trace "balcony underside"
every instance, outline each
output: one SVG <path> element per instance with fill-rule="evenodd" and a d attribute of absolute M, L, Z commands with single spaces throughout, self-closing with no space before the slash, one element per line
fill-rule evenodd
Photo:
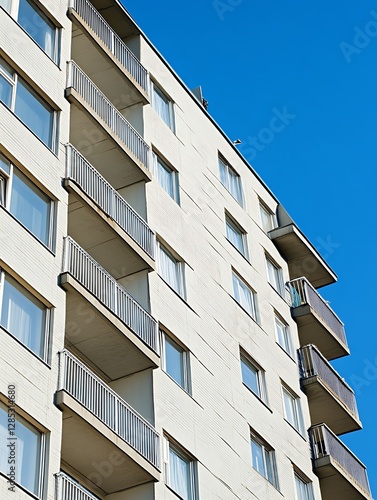
<path fill-rule="evenodd" d="M 347 407 L 326 385 L 319 376 L 314 376 L 302 380 L 303 387 L 308 398 L 309 407 L 312 425 L 324 423 L 337 435 L 361 429 L 361 423 L 357 417 Z"/>
<path fill-rule="evenodd" d="M 72 28 L 72 58 L 82 69 L 87 75 L 101 90 L 114 105 L 120 110 L 138 103 L 144 104 L 149 102 L 147 94 L 127 70 L 110 51 L 106 46 L 83 20 L 75 10 L 69 9 L 69 17 L 73 21 Z"/>
<path fill-rule="evenodd" d="M 107 381 L 114 380 L 145 369 L 159 367 L 159 357 L 114 314 L 80 284 L 77 280 L 67 273 L 60 274 L 60 285 L 67 291 L 66 308 L 67 319 L 66 323 L 65 342 L 67 347 L 81 358 Z"/>
<path fill-rule="evenodd" d="M 72 180 L 65 180 L 64 185 L 69 192 L 68 227 L 68 232 L 71 237 L 117 280 L 121 278 L 146 269 L 155 270 L 155 263 L 145 251 L 112 219 L 107 216 Z"/>
<path fill-rule="evenodd" d="M 315 312 L 316 311 L 307 304 L 291 309 L 293 318 L 294 318 L 298 326 L 298 330 L 301 346 L 313 344 L 317 347 L 324 357 L 330 360 L 344 356 L 349 354 L 349 350 L 347 346 Z"/>
<path fill-rule="evenodd" d="M 74 88 L 68 88 L 66 91 L 66 97 L 71 103 L 70 138 L 70 142 L 103 176 L 115 189 L 119 189 L 140 181 L 142 180 L 147 181 L 151 180 L 151 175 L 147 168 L 131 151 L 122 141 L 97 115 L 87 104 Z"/>
<path fill-rule="evenodd" d="M 352 477 L 348 475 L 338 463 L 329 456 L 314 460 L 314 471 L 320 479 L 320 485 L 322 496 L 322 500 L 334 500 L 338 499 L 345 500 L 372 500 L 371 495 L 360 486 Z"/>
<path fill-rule="evenodd" d="M 287 260 L 291 280 L 305 276 L 315 289 L 335 282 L 337 278 L 335 274 L 315 249 L 294 224 L 290 224 L 286 226 L 277 228 L 269 232 L 269 236 L 285 259 Z"/>
<path fill-rule="evenodd" d="M 143 457 L 70 395 L 62 390 L 55 393 L 55 403 L 63 412 L 63 421 L 61 459 L 65 466 L 78 472 L 78 474 L 86 479 L 87 488 L 97 492 L 99 488 L 103 496 L 149 482 L 159 480 L 160 473 Z"/>

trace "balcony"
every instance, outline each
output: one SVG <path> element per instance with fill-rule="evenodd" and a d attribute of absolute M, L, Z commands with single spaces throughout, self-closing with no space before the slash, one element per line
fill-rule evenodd
<path fill-rule="evenodd" d="M 148 181 L 152 178 L 149 171 L 150 155 L 150 148 L 138 132 L 89 78 L 74 62 L 69 61 L 67 71 L 67 87 L 65 92 L 67 99 L 71 102 L 70 141 L 77 150 L 96 168 L 98 164 L 111 165 L 112 173 L 115 181 L 111 184 L 117 189 L 144 180 Z"/>
<path fill-rule="evenodd" d="M 352 390 L 313 345 L 309 345 L 300 349 L 300 355 L 302 376 L 301 377 L 303 387 L 308 397 L 312 425 L 314 425 L 325 422 L 330 429 L 337 435 L 361 429 L 361 423 L 359 419 L 355 396 Z"/>
<path fill-rule="evenodd" d="M 344 356 L 349 354 L 349 350 L 344 329 L 344 325 L 327 303 L 318 293 L 305 277 L 290 281 L 288 285 L 291 297 L 291 308 L 292 316 L 297 323 L 299 336 L 301 345 L 313 344 L 317 346 L 321 353 L 329 360 Z"/>
<path fill-rule="evenodd" d="M 60 284 L 67 292 L 66 315 L 66 345 L 96 367 L 96 371 L 100 371 L 106 380 L 113 380 L 150 367 L 154 368 L 159 365 L 159 347 L 157 321 L 137 303 L 117 281 L 110 275 L 88 254 L 71 238 L 66 237 L 64 244 L 64 260 L 62 273 L 60 277 Z"/>
<path fill-rule="evenodd" d="M 313 246 L 293 222 L 268 232 L 269 236 L 287 262 L 291 279 L 295 279 L 304 275 L 315 289 L 335 282 L 337 278 L 335 274 Z"/>
<path fill-rule="evenodd" d="M 55 397 L 55 403 L 63 412 L 63 420 L 61 460 L 70 469 L 77 471 L 93 488 L 100 487 L 102 494 L 109 494 L 151 481 L 158 481 L 160 474 L 160 438 L 154 427 L 132 408 L 98 377 L 68 351 L 61 351 L 59 355 L 59 385 Z M 102 464 L 107 458 L 112 468 L 110 475 L 107 467 L 106 474 L 102 474 L 98 480 L 98 464 Z M 117 456 L 116 460 L 110 458 Z"/>
<path fill-rule="evenodd" d="M 56 485 L 56 493 L 55 500 L 99 500 L 99 498 L 95 496 L 74 480 L 63 472 L 59 472 L 59 473 L 55 475 Z"/>
<path fill-rule="evenodd" d="M 105 268 L 111 269 L 113 276 L 118 279 L 145 269 L 153 270 L 155 266 L 155 235 L 144 220 L 140 217 L 124 199 L 85 159 L 72 145 L 66 145 L 66 176 L 64 180 L 64 186 L 70 192 L 69 203 L 68 232 L 80 245 L 84 249 L 90 252 L 91 256 Z"/>
<path fill-rule="evenodd" d="M 320 486 L 323 500 L 332 500 L 336 499 L 349 500 L 372 500 L 370 489 L 365 466 L 356 457 L 331 431 L 325 424 L 312 427 L 309 432 L 311 440 L 313 457 L 313 470 L 320 479 Z"/>
<path fill-rule="evenodd" d="M 149 99 L 149 76 L 147 71 L 123 40 L 118 36 L 89 0 L 71 0 L 68 15 L 72 21 L 72 57 L 93 81 L 111 98 L 106 90 L 116 92 L 119 99 L 119 89 L 122 89 L 122 95 L 121 104 L 126 107 L 139 103 L 147 103 Z M 127 39 L 132 35 L 136 35 L 133 27 L 128 27 Z"/>

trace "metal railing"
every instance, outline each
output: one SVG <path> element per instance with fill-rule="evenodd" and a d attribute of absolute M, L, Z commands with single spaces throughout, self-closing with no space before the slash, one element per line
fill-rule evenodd
<path fill-rule="evenodd" d="M 58 390 L 64 390 L 82 405 L 155 467 L 160 471 L 160 458 L 159 435 L 151 424 L 140 415 L 86 366 L 77 359 L 69 351 L 65 350 L 59 353 L 59 385 Z"/>
<path fill-rule="evenodd" d="M 319 424 L 321 425 L 314 426 L 309 430 L 312 447 L 313 458 L 318 459 L 329 456 L 356 482 L 369 496 L 370 494 L 370 489 L 365 466 L 359 460 L 339 439 L 325 424 Z"/>
<path fill-rule="evenodd" d="M 324 322 L 346 346 L 347 342 L 343 323 L 338 317 L 328 304 L 318 293 L 305 277 L 301 277 L 290 281 L 287 283 L 291 298 L 291 307 L 294 308 L 307 304 L 313 308 L 316 313 Z"/>
<path fill-rule="evenodd" d="M 56 485 L 56 489 L 55 500 L 99 500 L 99 498 L 95 496 L 63 472 L 60 472 L 55 475 Z"/>
<path fill-rule="evenodd" d="M 148 72 L 128 47 L 122 40 L 113 30 L 110 26 L 95 8 L 88 0 L 71 0 L 70 5 L 83 20 L 86 24 L 104 44 L 115 57 L 143 90 L 148 96 L 149 92 L 149 83 Z"/>
<path fill-rule="evenodd" d="M 101 175 L 72 145 L 66 144 L 66 178 L 74 181 L 91 199 L 129 235 L 151 258 L 155 259 L 155 244 L 156 240 L 154 232 L 150 229 L 147 223 Z"/>
<path fill-rule="evenodd" d="M 64 242 L 63 272 L 68 272 L 85 288 L 113 313 L 129 328 L 147 345 L 155 352 L 159 354 L 158 331 L 157 321 L 131 297 L 125 289 L 86 252 L 70 237 L 67 236 Z"/>
<path fill-rule="evenodd" d="M 149 169 L 150 148 L 141 136 L 89 78 L 73 61 L 69 61 L 67 71 L 67 88 L 71 87 L 76 90 L 88 105 L 119 138 L 139 161 Z"/>
<path fill-rule="evenodd" d="M 359 418 L 355 395 L 351 388 L 334 369 L 316 347 L 312 345 L 303 346 L 299 351 L 300 355 L 301 373 L 302 378 L 305 379 L 309 378 L 313 376 L 318 376 L 322 381 L 344 404 L 357 420 Z"/>

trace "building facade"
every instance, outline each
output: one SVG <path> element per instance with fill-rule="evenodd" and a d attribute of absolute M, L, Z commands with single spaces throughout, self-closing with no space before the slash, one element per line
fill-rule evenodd
<path fill-rule="evenodd" d="M 349 500 L 372 499 L 364 466 L 337 436 L 361 428 L 354 393 L 329 362 L 349 353 L 343 324 L 317 289 L 335 282 L 337 277 L 271 192 L 207 113 L 199 91 L 189 91 L 117 0 L 70 1 L 0 0 L 0 440 L 0 498 L 61 500 L 244 499 Z"/>

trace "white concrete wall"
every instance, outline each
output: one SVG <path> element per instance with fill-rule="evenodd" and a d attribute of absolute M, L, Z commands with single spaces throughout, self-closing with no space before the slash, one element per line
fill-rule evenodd
<path fill-rule="evenodd" d="M 50 347 L 51 355 L 47 365 L 28 351 L 4 330 L 0 329 L 1 346 L 0 355 L 1 376 L 0 381 L 0 393 L 6 396 L 8 383 L 14 383 L 16 387 L 16 399 L 20 409 L 46 431 L 49 441 L 44 482 L 47 500 L 55 499 L 55 480 L 53 475 L 60 470 L 61 413 L 53 403 L 58 380 L 58 351 L 64 347 L 65 293 L 57 284 L 62 262 L 63 237 L 67 234 L 67 192 L 60 186 L 65 169 L 65 145 L 69 138 L 69 104 L 64 97 L 66 74 L 66 62 L 70 57 L 71 24 L 66 15 L 66 2 L 53 2 L 49 0 L 41 0 L 41 5 L 61 27 L 61 56 L 59 66 L 51 61 L 10 16 L 0 9 L 0 37 L 1 55 L 59 112 L 59 147 L 56 155 L 40 141 L 4 106 L 0 105 L 0 150 L 53 198 L 56 204 L 56 245 L 53 252 L 49 251 L 4 210 L 0 208 L 0 266 L 17 275 L 22 283 L 33 290 L 52 306 L 53 318 L 50 334 Z M 8 492 L 6 478 L 0 476 L 0 497 L 17 499 L 31 498 L 18 487 L 15 494 Z"/>

